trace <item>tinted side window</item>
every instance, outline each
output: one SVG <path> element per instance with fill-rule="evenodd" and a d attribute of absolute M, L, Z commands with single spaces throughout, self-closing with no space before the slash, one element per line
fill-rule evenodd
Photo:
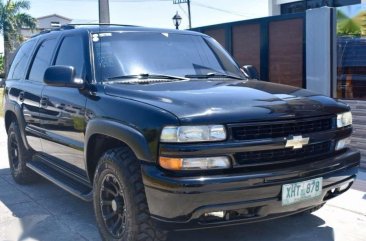
<path fill-rule="evenodd" d="M 52 56 L 56 43 L 56 39 L 50 39 L 43 42 L 38 49 L 37 53 L 34 59 L 28 79 L 30 80 L 39 81 L 43 81 L 45 70 L 49 67 Z"/>
<path fill-rule="evenodd" d="M 80 78 L 84 77 L 85 73 L 85 62 L 84 55 L 83 40 L 81 36 L 71 36 L 69 37 L 65 37 L 58 52 L 55 65 L 59 65 L 72 66 L 75 68 L 76 73 L 76 77 Z"/>
<path fill-rule="evenodd" d="M 24 77 L 25 75 L 27 64 L 30 58 L 35 44 L 35 40 L 31 40 L 23 44 L 18 51 L 14 59 L 10 69 L 9 71 L 8 78 L 11 79 L 20 79 Z"/>

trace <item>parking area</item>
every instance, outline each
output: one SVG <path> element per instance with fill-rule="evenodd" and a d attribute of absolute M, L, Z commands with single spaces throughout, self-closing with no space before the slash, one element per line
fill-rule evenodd
<path fill-rule="evenodd" d="M 62 240 L 100 240 L 94 219 L 92 204 L 83 202 L 54 185 L 43 179 L 33 184 L 25 186 L 18 185 L 12 180 L 9 170 L 6 147 L 6 134 L 4 128 L 4 120 L 0 117 L 0 240 L 39 240 L 44 241 L 53 240 L 57 241 Z M 310 241 L 346 241 L 364 241 L 366 237 L 366 172 L 361 171 L 358 179 L 352 190 L 341 196 L 331 201 L 322 209 L 311 215 L 294 216 L 270 221 L 233 227 L 205 230 L 178 232 L 170 233 L 169 241 L 201 241 L 205 240 L 216 241 L 222 240 L 231 241 L 246 241 L 250 240 L 261 241 Z"/>

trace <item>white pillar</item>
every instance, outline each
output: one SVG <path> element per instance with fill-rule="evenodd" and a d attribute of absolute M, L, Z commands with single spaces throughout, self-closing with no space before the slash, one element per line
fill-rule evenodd
<path fill-rule="evenodd" d="M 280 5 L 277 2 L 277 0 L 268 0 L 268 11 L 269 9 L 268 15 L 271 16 L 280 15 L 281 13 Z"/>
<path fill-rule="evenodd" d="M 335 96 L 337 76 L 336 73 L 336 14 L 335 8 L 323 7 L 321 8 L 313 9 L 306 11 L 306 88 L 315 92 L 329 96 Z"/>

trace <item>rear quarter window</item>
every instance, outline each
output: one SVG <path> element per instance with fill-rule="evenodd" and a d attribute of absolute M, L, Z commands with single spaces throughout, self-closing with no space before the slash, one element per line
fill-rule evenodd
<path fill-rule="evenodd" d="M 31 57 L 31 55 L 35 46 L 36 41 L 35 40 L 32 40 L 25 42 L 18 50 L 9 70 L 8 79 L 20 79 L 24 78 L 26 72 L 27 66 Z"/>

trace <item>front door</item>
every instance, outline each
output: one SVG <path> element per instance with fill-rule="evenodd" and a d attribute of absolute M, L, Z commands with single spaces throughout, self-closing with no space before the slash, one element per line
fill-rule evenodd
<path fill-rule="evenodd" d="M 55 164 L 58 165 L 84 177 L 86 173 L 85 171 L 84 156 L 83 152 L 84 148 L 85 120 L 85 114 L 86 96 L 83 91 L 76 88 L 47 86 L 42 91 L 41 108 L 41 114 L 42 120 L 41 124 L 44 134 L 41 139 L 44 155 Z M 54 65 L 61 65 L 74 67 L 76 71 L 76 77 L 86 80 L 86 67 L 85 54 L 87 50 L 87 41 L 82 35 L 65 35 L 62 39 L 54 61 Z"/>

